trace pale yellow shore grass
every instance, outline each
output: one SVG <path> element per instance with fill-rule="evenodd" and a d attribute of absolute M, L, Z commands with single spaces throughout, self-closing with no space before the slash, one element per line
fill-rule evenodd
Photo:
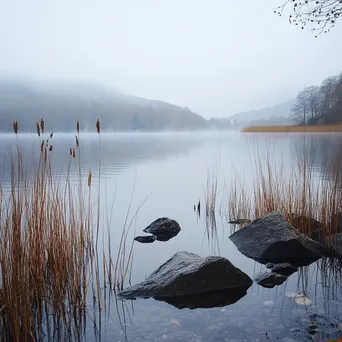
<path fill-rule="evenodd" d="M 315 125 L 311 126 L 301 125 L 276 126 L 254 126 L 248 127 L 241 129 L 241 132 L 246 133 L 289 133 L 294 132 L 292 133 L 311 132 L 342 132 L 342 124 L 338 124 L 334 125 Z"/>

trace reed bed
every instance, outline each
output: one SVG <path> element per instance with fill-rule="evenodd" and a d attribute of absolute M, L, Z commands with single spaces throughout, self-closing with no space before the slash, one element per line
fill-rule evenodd
<path fill-rule="evenodd" d="M 248 133 L 291 133 L 291 132 L 295 133 L 312 132 L 312 133 L 319 132 L 342 132 L 342 124 L 336 124 L 334 125 L 297 125 L 275 126 L 252 126 L 241 129 L 241 132 Z"/>
<path fill-rule="evenodd" d="M 310 167 L 309 159 L 312 151 L 308 150 L 301 155 L 293 156 L 291 163 L 292 168 L 286 168 L 283 160 L 275 162 L 274 156 L 268 151 L 258 151 L 252 163 L 253 186 L 247 189 L 238 177 L 232 181 L 229 189 L 228 212 L 229 220 L 242 219 L 256 219 L 275 210 L 282 211 L 287 220 L 303 233 L 324 240 L 325 237 L 338 232 L 338 220 L 342 221 L 342 182 L 341 167 L 342 145 L 341 143 L 338 152 L 333 158 L 324 160 L 321 168 L 322 174 L 318 177 Z M 317 223 L 313 220 L 320 222 L 323 228 L 318 231 Z"/>
<path fill-rule="evenodd" d="M 91 171 L 84 177 L 81 169 L 80 150 L 80 126 L 77 120 L 75 144 L 69 151 L 70 159 L 63 177 L 54 175 L 52 163 L 54 149 L 53 134 L 46 134 L 44 119 L 36 124 L 37 133 L 40 143 L 37 153 L 38 162 L 34 164 L 33 175 L 26 172 L 29 166 L 24 164 L 20 145 L 19 122 L 13 121 L 13 127 L 15 138 L 15 152 L 8 167 L 11 175 L 9 190 L 0 184 L 0 341 L 74 340 L 78 341 L 83 339 L 87 321 L 95 322 L 94 314 L 88 314 L 89 297 L 93 299 L 95 312 L 100 313 L 103 308 L 103 298 L 100 291 L 101 283 L 109 282 L 110 288 L 120 272 L 120 282 L 124 282 L 128 267 L 132 261 L 132 247 L 128 258 L 125 258 L 120 267 L 113 268 L 114 262 L 111 257 L 110 242 L 110 233 L 108 228 L 108 248 L 106 254 L 103 250 L 102 266 L 103 270 L 100 278 L 99 252 L 97 248 L 100 228 L 100 185 L 98 189 L 98 199 L 94 202 L 91 192 L 93 180 Z M 96 131 L 99 136 L 99 176 L 100 174 L 100 120 L 96 121 Z M 71 168 L 79 178 L 77 182 L 70 182 Z M 122 274 L 122 268 L 126 268 L 126 273 Z"/>

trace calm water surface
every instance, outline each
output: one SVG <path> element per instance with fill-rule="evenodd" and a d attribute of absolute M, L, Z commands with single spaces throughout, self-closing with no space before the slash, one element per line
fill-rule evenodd
<path fill-rule="evenodd" d="M 154 220 L 165 215 L 178 221 L 182 229 L 178 236 L 167 242 L 155 242 L 151 244 L 134 243 L 134 257 L 132 275 L 132 283 L 140 282 L 175 253 L 181 251 L 193 252 L 201 256 L 218 255 L 228 258 L 233 264 L 251 277 L 265 270 L 265 266 L 259 264 L 240 254 L 230 240 L 231 226 L 227 224 L 227 188 L 236 175 L 246 187 L 251 187 L 253 178 L 253 162 L 258 149 L 262 160 L 266 150 L 270 151 L 275 165 L 283 159 L 285 169 L 291 171 L 294 165 L 293 156 L 299 156 L 305 151 L 310 151 L 310 167 L 320 178 L 322 161 L 326 156 L 335 156 L 341 135 L 326 134 L 314 135 L 287 134 L 273 135 L 244 135 L 237 132 L 228 133 L 102 134 L 100 143 L 101 149 L 101 200 L 104 220 L 108 215 L 105 202 L 109 208 L 115 195 L 110 228 L 114 258 L 119 245 L 119 241 L 132 194 L 133 198 L 129 213 L 129 219 L 146 199 L 134 221 L 128 238 L 129 242 Z M 151 299 L 123 303 L 112 300 L 106 313 L 102 314 L 101 341 L 232 341 L 325 341 L 342 337 L 342 309 L 340 277 L 331 273 L 322 272 L 323 263 L 317 262 L 293 275 L 283 284 L 272 289 L 266 289 L 254 283 L 243 298 L 229 306 L 207 309 L 178 309 L 168 304 Z M 218 178 L 217 216 L 217 234 L 207 237 L 204 217 L 199 218 L 193 210 L 193 205 L 200 200 L 204 208 L 204 196 L 208 174 Z M 99 155 L 98 135 L 85 133 L 81 138 L 81 162 L 86 176 L 88 168 L 93 170 L 95 188 Z M 74 135 L 56 134 L 53 138 L 54 150 L 53 160 L 55 173 L 59 175 L 64 174 L 69 158 L 69 147 L 74 146 Z M 2 148 L 0 154 L 3 164 L 3 183 L 5 187 L 9 179 L 5 166 L 9 159 L 8 154 L 14 140 L 14 135 L 1 135 L 0 142 Z M 34 135 L 21 135 L 18 142 L 24 150 L 23 157 L 32 162 L 33 151 L 39 147 L 39 142 Z M 296 304 L 295 299 L 285 295 L 289 292 L 300 292 L 304 291 L 313 303 L 309 307 Z M 87 328 L 85 340 L 90 341 L 98 339 L 91 324 Z"/>

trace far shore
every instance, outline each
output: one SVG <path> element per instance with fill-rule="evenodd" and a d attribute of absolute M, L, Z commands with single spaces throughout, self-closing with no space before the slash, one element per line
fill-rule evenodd
<path fill-rule="evenodd" d="M 241 129 L 241 132 L 248 133 L 253 133 L 272 132 L 276 133 L 297 132 L 342 132 L 342 124 L 336 124 L 334 125 L 298 125 L 276 126 L 252 126 Z"/>

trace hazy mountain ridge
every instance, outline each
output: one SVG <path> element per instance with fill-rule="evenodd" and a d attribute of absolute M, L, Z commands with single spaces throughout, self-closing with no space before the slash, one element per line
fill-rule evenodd
<path fill-rule="evenodd" d="M 41 117 L 45 118 L 48 129 L 52 131 L 74 131 L 76 118 L 80 120 L 81 128 L 88 131 L 94 130 L 96 118 L 100 118 L 103 131 L 130 131 L 134 130 L 145 131 L 155 131 L 172 130 L 176 131 L 187 130 L 198 130 L 207 128 L 207 121 L 201 116 L 187 109 L 161 101 L 143 99 L 98 86 L 87 85 L 81 86 L 77 84 L 64 84 L 48 85 L 14 81 L 0 81 L 0 130 L 5 131 L 11 131 L 13 118 L 19 120 L 20 131 L 35 131 L 35 123 Z"/>
<path fill-rule="evenodd" d="M 159 100 L 151 100 L 124 94 L 118 91 L 94 84 L 74 83 L 40 83 L 26 80 L 24 81 L 0 79 L 0 131 L 7 132 L 12 130 L 12 123 L 14 119 L 19 121 L 20 132 L 35 132 L 35 122 L 42 117 L 46 120 L 46 128 L 50 131 L 74 132 L 76 119 L 80 120 L 81 129 L 87 131 L 95 131 L 95 120 L 100 117 L 102 131 L 187 131 L 210 130 L 226 130 L 251 125 L 280 125 L 290 123 L 289 114 L 294 101 L 289 101 L 273 107 L 239 113 L 227 118 L 212 118 L 208 120 L 188 109 Z"/>
<path fill-rule="evenodd" d="M 258 110 L 254 110 L 238 113 L 228 118 L 240 126 L 248 125 L 252 125 L 263 124 L 268 123 L 269 125 L 278 124 L 288 124 L 292 122 L 292 120 L 290 117 L 291 109 L 296 100 L 292 99 L 277 105 L 264 108 Z"/>

